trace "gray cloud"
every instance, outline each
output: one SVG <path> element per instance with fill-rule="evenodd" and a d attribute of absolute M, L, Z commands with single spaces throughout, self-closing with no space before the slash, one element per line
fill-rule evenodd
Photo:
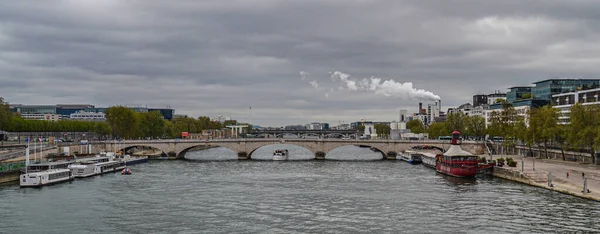
<path fill-rule="evenodd" d="M 256 0 L 206 1 L 184 0 L 173 2 L 155 0 L 19 1 L 0 0 L 0 96 L 13 103 L 42 104 L 67 103 L 90 103 L 98 105 L 132 104 L 175 107 L 179 113 L 214 116 L 220 113 L 242 120 L 248 117 L 248 106 L 252 106 L 253 121 L 260 125 L 281 125 L 318 121 L 335 123 L 362 119 L 393 120 L 397 118 L 397 108 L 407 108 L 411 112 L 416 110 L 416 101 L 339 89 L 329 78 L 331 71 L 343 71 L 357 77 L 374 77 L 391 78 L 400 83 L 412 83 L 415 88 L 427 90 L 441 97 L 446 108 L 470 101 L 474 93 L 488 93 L 516 85 L 526 85 L 538 80 L 559 77 L 596 77 L 600 56 L 599 2 L 591 0 L 502 1 L 454 0 L 423 1 L 417 0 Z"/>

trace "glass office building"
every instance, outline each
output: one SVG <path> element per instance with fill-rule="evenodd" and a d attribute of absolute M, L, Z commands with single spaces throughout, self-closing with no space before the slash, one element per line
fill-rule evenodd
<path fill-rule="evenodd" d="M 552 95 L 568 92 L 573 92 L 579 90 L 584 90 L 596 88 L 600 88 L 600 79 L 549 79 L 544 81 L 534 82 L 535 86 L 532 91 L 533 97 L 537 99 L 552 101 Z"/>
<path fill-rule="evenodd" d="M 506 99 L 508 103 L 512 103 L 516 101 L 521 100 L 523 95 L 532 92 L 532 87 L 528 86 L 518 86 L 514 87 L 511 87 L 509 92 L 507 92 L 506 97 Z"/>

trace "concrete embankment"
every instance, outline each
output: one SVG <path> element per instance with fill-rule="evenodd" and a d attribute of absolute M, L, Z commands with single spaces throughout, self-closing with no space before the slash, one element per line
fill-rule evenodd
<path fill-rule="evenodd" d="M 600 201 L 600 180 L 596 179 L 600 177 L 600 173 L 597 172 L 598 168 L 594 165 L 577 164 L 559 161 L 551 160 L 529 158 L 524 160 L 525 164 L 524 171 L 521 171 L 521 164 L 516 167 L 498 167 L 494 168 L 492 175 L 496 177 L 534 186 L 562 193 L 592 200 Z M 522 160 L 516 156 L 505 156 L 503 157 L 511 157 L 520 164 Z M 587 187 L 590 192 L 583 192 L 584 183 L 587 179 Z M 552 186 L 549 186 L 548 181 L 550 176 Z"/>
<path fill-rule="evenodd" d="M 19 180 L 20 171 L 12 171 L 14 172 L 9 172 L 0 174 L 0 185 L 4 184 L 13 183 L 14 183 Z"/>

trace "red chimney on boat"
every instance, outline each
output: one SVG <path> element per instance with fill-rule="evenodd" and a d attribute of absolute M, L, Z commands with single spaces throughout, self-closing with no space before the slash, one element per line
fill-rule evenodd
<path fill-rule="evenodd" d="M 452 133 L 452 139 L 451 144 L 454 145 L 458 145 L 461 143 L 459 142 L 460 136 L 460 132 L 458 130 L 454 130 Z"/>

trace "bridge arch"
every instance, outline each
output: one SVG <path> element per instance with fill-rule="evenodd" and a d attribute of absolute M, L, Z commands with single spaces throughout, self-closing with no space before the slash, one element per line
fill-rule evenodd
<path fill-rule="evenodd" d="M 213 148 L 224 148 L 236 154 L 238 153 L 235 148 L 228 147 L 227 145 L 217 144 L 209 143 L 211 144 L 197 144 L 189 146 L 177 152 L 176 151 L 177 158 L 184 159 L 186 154 L 187 153 L 191 151 L 205 150 Z"/>
<path fill-rule="evenodd" d="M 250 159 L 254 159 L 253 154 L 254 156 L 257 150 L 264 149 L 266 146 L 267 148 L 272 146 L 281 145 L 281 148 L 284 148 L 289 149 L 289 147 L 300 149 L 310 155 L 307 159 L 315 159 L 315 152 L 308 148 L 297 144 L 288 144 L 284 142 L 272 142 L 274 143 L 267 144 L 257 147 L 254 148 L 248 152 L 248 158 Z M 299 159 L 303 159 L 305 158 L 301 158 Z M 290 154 L 293 155 L 293 153 Z"/>
<path fill-rule="evenodd" d="M 331 149 L 326 152 L 326 154 L 325 158 L 327 159 L 331 159 L 331 158 L 327 156 L 332 154 L 331 153 L 342 149 L 343 148 L 355 147 L 356 149 L 352 151 L 359 152 L 360 152 L 360 149 L 367 149 L 373 152 L 378 153 L 381 155 L 381 159 L 386 159 L 386 155 L 387 155 L 386 151 L 383 150 L 378 147 L 365 144 L 344 144 Z"/>

